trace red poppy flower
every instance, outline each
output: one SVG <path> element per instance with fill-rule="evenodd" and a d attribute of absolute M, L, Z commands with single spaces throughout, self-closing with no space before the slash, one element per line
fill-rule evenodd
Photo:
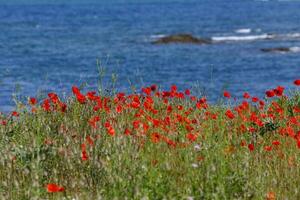
<path fill-rule="evenodd" d="M 15 111 L 14 110 L 11 114 L 12 116 L 17 117 L 19 116 L 19 113 Z"/>
<path fill-rule="evenodd" d="M 170 104 L 167 108 L 167 112 L 170 113 L 172 112 L 172 106 Z"/>
<path fill-rule="evenodd" d="M 171 92 L 176 92 L 177 90 L 177 86 L 176 85 L 172 85 L 171 88 Z"/>
<path fill-rule="evenodd" d="M 286 127 L 286 133 L 291 137 L 295 137 L 296 133 L 295 132 L 291 126 L 287 126 L 289 127 Z"/>
<path fill-rule="evenodd" d="M 224 91 L 223 95 L 225 96 L 223 97 L 230 98 L 231 98 L 231 94 L 227 91 Z"/>
<path fill-rule="evenodd" d="M 296 86 L 300 86 L 300 79 L 298 79 L 294 81 L 294 83 Z"/>
<path fill-rule="evenodd" d="M 138 120 L 136 120 L 132 122 L 133 126 L 135 130 L 139 128 L 140 126 L 140 121 Z"/>
<path fill-rule="evenodd" d="M 79 103 L 80 102 L 82 104 L 84 104 L 86 100 L 86 97 L 80 93 L 78 93 L 77 92 L 76 97 Z"/>
<path fill-rule="evenodd" d="M 49 99 L 45 99 L 42 104 L 42 109 L 43 107 L 44 111 L 50 111 L 51 109 L 50 103 Z"/>
<path fill-rule="evenodd" d="M 280 145 L 280 141 L 276 140 L 275 140 L 271 143 L 275 146 L 276 146 Z"/>
<path fill-rule="evenodd" d="M 243 95 L 243 96 L 245 99 L 249 99 L 250 97 L 249 93 L 245 92 Z"/>
<path fill-rule="evenodd" d="M 117 95 L 118 99 L 120 100 L 124 99 L 126 94 L 122 92 L 119 92 Z"/>
<path fill-rule="evenodd" d="M 175 95 L 175 96 L 180 99 L 184 99 L 184 93 L 180 92 Z"/>
<path fill-rule="evenodd" d="M 204 97 L 198 100 L 200 101 L 197 101 L 201 104 L 205 104 L 207 101 L 208 100 Z"/>
<path fill-rule="evenodd" d="M 185 91 L 185 95 L 189 96 L 191 93 L 189 89 L 186 89 Z"/>
<path fill-rule="evenodd" d="M 285 88 L 281 86 L 278 86 L 277 88 L 273 90 L 276 96 L 282 96 L 283 93 Z"/>
<path fill-rule="evenodd" d="M 146 94 L 147 95 L 151 95 L 151 90 L 152 92 L 151 88 L 142 88 L 142 92 Z"/>
<path fill-rule="evenodd" d="M 264 106 L 265 104 L 265 102 L 261 100 L 259 102 L 260 106 Z"/>
<path fill-rule="evenodd" d="M 72 91 L 74 95 L 75 93 L 75 95 L 80 93 L 80 91 L 78 87 L 74 86 L 72 86 Z"/>
<path fill-rule="evenodd" d="M 48 96 L 53 103 L 56 104 L 59 102 L 59 99 L 57 94 L 53 93 L 49 93 Z"/>
<path fill-rule="evenodd" d="M 130 106 L 133 108 L 139 108 L 140 106 L 140 102 L 133 101 Z"/>
<path fill-rule="evenodd" d="M 229 119 L 234 119 L 235 117 L 235 116 L 232 112 L 231 110 L 227 110 L 225 114 Z"/>
<path fill-rule="evenodd" d="M 159 142 L 161 138 L 159 134 L 158 133 L 154 133 L 152 134 L 151 135 L 151 141 L 154 143 L 158 143 Z"/>
<path fill-rule="evenodd" d="M 259 98 L 257 97 L 252 97 L 252 102 L 256 103 L 257 102 L 259 101 Z"/>
<path fill-rule="evenodd" d="M 254 144 L 250 143 L 249 145 L 248 143 L 248 149 L 251 151 L 255 150 L 254 149 Z"/>
<path fill-rule="evenodd" d="M 272 150 L 272 146 L 265 146 L 264 149 L 266 151 L 271 151 Z"/>
<path fill-rule="evenodd" d="M 127 127 L 124 132 L 125 135 L 130 135 L 131 133 L 131 132 Z"/>
<path fill-rule="evenodd" d="M 32 97 L 29 99 L 29 104 L 31 105 L 35 105 L 37 103 L 37 99 Z"/>
<path fill-rule="evenodd" d="M 51 183 L 47 185 L 47 192 L 53 193 L 54 192 L 61 192 L 65 191 L 65 188 L 52 183 Z"/>
<path fill-rule="evenodd" d="M 196 101 L 198 99 L 194 96 L 192 96 L 190 97 L 191 101 Z"/>
<path fill-rule="evenodd" d="M 110 136 L 114 136 L 115 135 L 115 131 L 113 127 L 111 127 L 111 126 L 107 128 L 107 131 Z"/>
<path fill-rule="evenodd" d="M 90 91 L 88 92 L 87 92 L 86 96 L 89 100 L 93 100 L 92 101 L 97 99 L 99 97 L 95 96 L 96 94 L 96 92 L 94 91 Z"/>
<path fill-rule="evenodd" d="M 157 85 L 153 84 L 155 85 L 151 85 L 150 87 L 152 91 L 156 91 L 157 89 Z"/>
<path fill-rule="evenodd" d="M 190 133 L 189 132 L 186 136 L 187 140 L 188 139 L 192 142 L 196 140 L 197 139 L 197 135 Z"/>
<path fill-rule="evenodd" d="M 275 96 L 275 92 L 273 90 L 269 90 L 267 91 L 266 92 L 266 96 L 270 98 Z"/>
<path fill-rule="evenodd" d="M 87 161 L 88 160 L 88 156 L 86 150 L 83 150 L 81 155 L 82 161 Z"/>
<path fill-rule="evenodd" d="M 123 109 L 121 105 L 118 105 L 116 108 L 116 112 L 119 113 L 121 113 Z"/>
<path fill-rule="evenodd" d="M 66 112 L 67 108 L 67 105 L 65 103 L 61 103 L 59 104 L 60 106 L 61 112 Z"/>

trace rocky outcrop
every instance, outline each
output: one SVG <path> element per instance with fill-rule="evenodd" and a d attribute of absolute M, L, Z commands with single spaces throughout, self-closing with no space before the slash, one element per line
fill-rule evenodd
<path fill-rule="evenodd" d="M 207 39 L 199 38 L 195 37 L 189 34 L 177 34 L 175 35 L 171 35 L 160 38 L 155 41 L 151 42 L 154 44 L 161 44 L 178 43 L 183 43 L 200 44 L 210 44 L 213 42 L 209 39 Z"/>
<path fill-rule="evenodd" d="M 290 48 L 286 47 L 277 47 L 275 48 L 262 48 L 261 51 L 266 52 L 276 52 L 274 53 L 279 52 L 279 53 L 282 52 L 289 52 L 292 50 Z"/>

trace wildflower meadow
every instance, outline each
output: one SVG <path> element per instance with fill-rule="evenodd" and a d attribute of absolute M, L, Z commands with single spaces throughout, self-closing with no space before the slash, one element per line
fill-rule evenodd
<path fill-rule="evenodd" d="M 7 199 L 159 199 L 300 199 L 300 80 L 291 80 L 290 91 L 281 86 L 267 89 L 264 96 L 260 98 L 245 91 L 240 98 L 233 97 L 229 91 L 224 91 L 221 103 L 210 103 L 205 96 L 196 96 L 188 89 L 180 90 L 173 84 L 169 90 L 162 90 L 156 85 L 145 87 L 140 91 L 127 94 L 121 92 L 114 94 L 105 94 L 94 91 L 83 92 L 84 89 L 72 86 L 73 95 L 66 99 L 62 99 L 55 93 L 49 93 L 46 99 L 29 97 L 27 102 L 19 102 L 14 112 L 0 114 L 0 198 Z"/>

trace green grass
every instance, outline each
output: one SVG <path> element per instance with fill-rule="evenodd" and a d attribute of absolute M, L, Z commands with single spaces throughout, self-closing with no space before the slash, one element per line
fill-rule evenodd
<path fill-rule="evenodd" d="M 253 103 L 248 98 L 249 105 L 238 112 L 234 109 L 234 103 L 231 99 L 220 105 L 208 105 L 191 100 L 189 96 L 180 99 L 180 94 L 175 88 L 168 92 L 176 97 L 158 97 L 153 93 L 149 96 L 144 94 L 121 97 L 117 100 L 116 96 L 99 96 L 97 100 L 88 100 L 85 94 L 85 103 L 78 102 L 78 93 L 66 102 L 67 108 L 65 112 L 60 111 L 60 101 L 51 103 L 51 111 L 45 111 L 41 104 L 34 105 L 24 104 L 18 107 L 19 116 L 4 115 L 0 116 L 0 121 L 7 125 L 0 125 L 0 196 L 5 199 L 163 199 L 272 199 L 272 192 L 279 199 L 300 199 L 300 179 L 299 152 L 297 134 L 300 135 L 300 92 L 296 90 L 288 97 L 276 97 L 263 101 L 267 104 L 259 109 L 259 103 Z M 64 192 L 48 193 L 46 187 L 51 182 L 65 188 Z M 82 159 L 82 144 L 86 145 L 87 160 Z M 101 119 L 95 123 L 96 129 L 89 122 L 95 115 Z M 232 120 L 224 114 L 229 108 L 235 116 Z M 254 146 L 254 150 L 250 151 L 248 146 L 251 142 Z M 122 106 L 122 112 L 117 112 L 117 105 Z M 112 129 L 116 132 L 113 136 L 108 133 Z M 126 128 L 130 131 L 129 135 L 124 134 Z M 272 144 L 273 141 L 280 141 L 279 145 Z M 271 146 L 271 150 L 267 151 L 265 146 Z M 188 138 L 190 133 L 196 138 Z M 90 137 L 92 144 L 89 143 L 87 137 Z M 97 110 L 97 104 L 103 106 Z M 139 101 L 139 106 L 132 104 Z M 108 103 L 103 103 L 106 97 Z M 257 120 L 252 114 L 257 114 Z M 258 120 L 263 124 L 258 126 Z M 30 110 L 34 106 L 34 113 Z M 148 101 L 148 105 L 143 104 Z"/>

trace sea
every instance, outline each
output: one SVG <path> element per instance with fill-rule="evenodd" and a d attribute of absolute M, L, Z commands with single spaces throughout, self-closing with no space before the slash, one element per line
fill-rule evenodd
<path fill-rule="evenodd" d="M 102 89 L 108 93 L 122 91 L 127 93 L 140 92 L 141 87 L 157 84 L 161 89 L 167 89 L 174 84 L 181 90 L 189 88 L 198 96 L 207 96 L 208 101 L 215 102 L 222 98 L 222 91 L 227 90 L 236 98 L 241 98 L 244 92 L 263 98 L 266 90 L 281 86 L 286 87 L 286 92 L 297 90 L 292 81 L 300 78 L 300 1 L 294 0 L 151 0 L 137 0 L 123 1 L 119 0 L 79 1 L 52 1 L 42 0 L 38 1 L 14 0 L 8 1 L 0 0 L 0 111 L 7 112 L 14 110 L 17 101 L 26 102 L 28 97 L 37 97 L 40 101 L 50 92 L 56 92 L 63 98 L 70 96 L 72 85 L 80 86 L 83 91 Z M 163 36 L 185 33 L 198 37 L 211 39 L 214 43 L 205 45 L 189 44 L 166 44 L 156 45 L 151 43 Z M 265 52 L 260 49 L 284 47 L 290 51 L 281 52 Z"/>

